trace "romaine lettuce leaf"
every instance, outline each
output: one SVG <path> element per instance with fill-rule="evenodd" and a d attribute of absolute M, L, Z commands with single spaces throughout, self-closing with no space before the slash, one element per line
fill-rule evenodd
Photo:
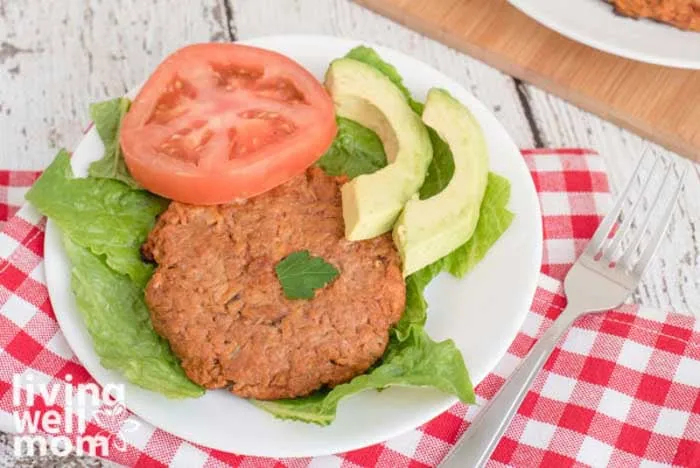
<path fill-rule="evenodd" d="M 143 293 L 143 288 L 128 277 L 118 273 L 107 266 L 103 260 L 85 248 L 72 241 L 69 235 L 64 235 L 64 246 L 72 264 L 72 288 L 81 314 L 103 366 L 120 372 L 131 382 L 144 388 L 161 393 L 170 398 L 200 397 L 205 391 L 189 380 L 166 342 L 153 331 Z"/>
<path fill-rule="evenodd" d="M 105 147 L 104 156 L 90 165 L 89 174 L 93 177 L 119 180 L 132 188 L 138 189 L 142 187 L 130 175 L 123 158 L 123 154 L 119 142 L 119 132 L 122 120 L 130 107 L 130 100 L 124 97 L 92 104 L 90 108 L 90 114 L 99 135 Z"/>
<path fill-rule="evenodd" d="M 427 319 L 427 311 L 428 305 L 424 297 L 424 291 L 428 284 L 443 270 L 443 266 L 441 262 L 437 261 L 408 276 L 405 281 L 406 285 L 406 302 L 404 312 L 400 320 L 393 329 L 393 333 L 399 341 L 406 340 L 412 329 L 418 327 L 423 327 Z"/>
<path fill-rule="evenodd" d="M 362 62 L 373 67 L 389 78 L 399 89 L 405 97 L 410 107 L 418 114 L 422 114 L 424 105 L 413 99 L 410 92 L 403 83 L 403 78 L 398 72 L 395 67 L 382 59 L 376 51 L 371 48 L 364 46 L 359 46 L 354 48 L 346 54 L 346 57 Z"/>
<path fill-rule="evenodd" d="M 147 192 L 130 189 L 127 185 L 112 179 L 77 178 L 73 176 L 68 153 L 62 149 L 53 162 L 44 172 L 25 197 L 44 215 L 55 221 L 62 230 L 71 240 L 98 255 L 104 255 L 107 265 L 119 273 L 126 274 L 137 284 L 144 287 L 151 275 L 154 268 L 141 260 L 140 249 L 155 221 L 155 217 L 166 207 L 165 201 Z"/>
<path fill-rule="evenodd" d="M 440 261 L 444 270 L 449 271 L 454 277 L 461 278 L 484 258 L 489 250 L 509 227 L 515 216 L 507 207 L 510 197 L 510 182 L 506 178 L 492 172 L 488 175 L 488 182 L 480 210 L 480 216 L 472 238 Z"/>
<path fill-rule="evenodd" d="M 292 419 L 324 425 L 328 425 L 334 420 L 339 402 L 349 396 L 370 389 L 383 389 L 390 386 L 433 387 L 446 393 L 455 395 L 465 403 L 474 403 L 475 399 L 473 388 L 460 352 L 452 340 L 434 342 L 421 327 L 414 327 L 403 341 L 391 340 L 381 364 L 368 373 L 356 377 L 349 382 L 338 386 L 329 391 L 315 393 L 310 397 L 270 401 L 254 401 L 255 405 L 282 419 Z"/>

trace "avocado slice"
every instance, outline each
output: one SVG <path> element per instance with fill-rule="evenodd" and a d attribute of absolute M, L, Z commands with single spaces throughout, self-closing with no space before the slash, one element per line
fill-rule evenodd
<path fill-rule="evenodd" d="M 373 173 L 359 176 L 342 186 L 342 202 L 346 238 L 353 241 L 372 238 L 391 230 L 406 202 L 418 191 L 424 180 L 432 157 L 432 148 L 428 132 L 418 115 L 409 107 L 406 98 L 395 84 L 383 74 L 365 63 L 350 58 L 342 58 L 332 62 L 326 74 L 325 84 L 334 102 L 337 115 L 354 121 L 374 131 L 382 141 L 388 162 L 387 166 Z"/>
<path fill-rule="evenodd" d="M 434 129 L 449 146 L 454 158 L 454 173 L 449 183 L 441 192 L 425 200 L 411 199 L 406 205 L 393 231 L 393 237 L 403 260 L 404 275 L 407 276 L 447 255 L 470 239 L 476 227 L 488 179 L 489 162 L 487 145 L 480 126 L 469 110 L 443 89 L 430 89 L 422 117 L 424 123 Z"/>

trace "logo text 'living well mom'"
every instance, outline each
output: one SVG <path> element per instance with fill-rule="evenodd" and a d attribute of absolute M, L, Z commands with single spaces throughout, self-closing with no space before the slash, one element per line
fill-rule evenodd
<path fill-rule="evenodd" d="M 126 443 L 123 438 L 123 433 L 136 430 L 138 423 L 128 419 L 124 425 L 118 421 L 126 411 L 124 404 L 124 386 L 120 384 L 107 384 L 102 389 L 93 383 L 72 385 L 72 375 L 66 374 L 64 382 L 48 384 L 35 382 L 33 374 L 28 374 L 23 377 L 18 375 L 13 376 L 13 419 L 17 434 L 14 439 L 14 453 L 16 457 L 52 454 L 56 456 L 66 456 L 70 454 L 97 456 L 109 456 L 110 445 L 120 450 L 126 450 Z M 93 418 L 103 426 L 109 425 L 109 418 L 115 419 L 120 427 L 115 435 L 103 431 L 97 434 L 86 434 L 88 418 Z M 37 406 L 39 399 L 43 400 L 44 411 L 38 411 Z M 61 409 L 49 409 L 54 406 Z"/>

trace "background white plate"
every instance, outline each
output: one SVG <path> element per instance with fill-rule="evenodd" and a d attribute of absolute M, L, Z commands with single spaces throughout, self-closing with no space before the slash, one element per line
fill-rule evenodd
<path fill-rule="evenodd" d="M 637 20 L 614 14 L 612 6 L 603 0 L 509 0 L 514 6 L 544 25 L 572 39 L 609 53 L 653 64 L 692 69 L 700 69 L 700 33 L 683 31 L 666 24 L 662 24 L 649 20 Z"/>
<path fill-rule="evenodd" d="M 325 428 L 296 422 L 281 421 L 224 391 L 211 391 L 199 399 L 175 401 L 129 384 L 118 374 L 102 367 L 78 312 L 70 287 L 70 265 L 61 244 L 60 233 L 55 224 L 48 222 L 45 243 L 46 275 L 51 300 L 61 329 L 79 359 L 98 383 L 126 383 L 126 402 L 129 409 L 154 425 L 190 441 L 206 446 L 235 453 L 277 457 L 312 456 L 351 450 L 382 441 L 416 427 L 441 413 L 455 403 L 455 398 L 430 389 L 391 388 L 383 392 L 366 392 L 341 402 L 336 422 Z M 542 250 L 541 214 L 533 182 L 517 148 L 501 125 L 485 106 L 458 84 L 422 62 L 390 49 L 375 47 L 382 57 L 396 66 L 405 79 L 407 87 L 420 99 L 424 99 L 429 87 L 444 87 L 470 108 L 482 126 L 488 142 L 493 170 L 509 178 L 512 184 L 510 209 L 517 214 L 512 226 L 476 269 L 463 280 L 458 281 L 446 275 L 439 276 L 428 288 L 427 298 L 430 305 L 427 330 L 434 339 L 453 338 L 461 350 L 475 384 L 479 383 L 500 359 L 515 336 L 529 308 L 537 282 Z M 321 79 L 330 60 L 343 55 L 360 41 L 320 36 L 277 36 L 251 40 L 246 43 L 275 50 L 292 57 Z M 102 155 L 102 145 L 93 127 L 77 147 L 72 162 L 76 174 L 85 175 L 88 164 Z"/>

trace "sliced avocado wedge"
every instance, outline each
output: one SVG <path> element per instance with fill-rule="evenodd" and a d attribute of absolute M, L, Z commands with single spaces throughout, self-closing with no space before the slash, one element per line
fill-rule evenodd
<path fill-rule="evenodd" d="M 407 204 L 393 230 L 393 237 L 402 257 L 405 277 L 447 255 L 470 239 L 476 227 L 488 179 L 489 165 L 488 150 L 481 128 L 468 109 L 455 99 L 446 91 L 439 89 L 430 89 L 422 117 L 424 123 L 433 128 L 449 146 L 454 158 L 454 173 L 448 185 L 439 193 L 425 200 L 411 199 Z"/>
<path fill-rule="evenodd" d="M 337 115 L 354 121 L 374 131 L 382 141 L 389 165 L 375 172 L 357 177 L 342 187 L 342 201 L 346 238 L 353 241 L 372 238 L 391 230 L 406 202 L 418 191 L 424 180 L 432 155 L 432 148 L 427 130 L 418 115 L 409 107 L 406 97 L 392 81 L 374 68 L 357 60 L 342 58 L 332 62 L 326 74 L 325 84 L 334 101 Z"/>

